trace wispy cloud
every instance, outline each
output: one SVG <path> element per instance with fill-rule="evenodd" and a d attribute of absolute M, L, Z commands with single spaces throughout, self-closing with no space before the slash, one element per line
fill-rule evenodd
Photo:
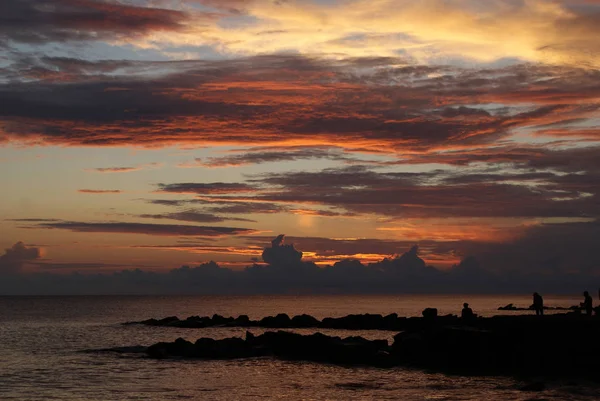
<path fill-rule="evenodd" d="M 244 228 L 205 226 L 155 224 L 126 222 L 82 222 L 63 221 L 59 222 L 40 223 L 26 228 L 59 229 L 77 232 L 94 233 L 108 233 L 139 234 L 159 236 L 181 236 L 204 237 L 220 237 L 234 235 L 251 234 L 257 232 L 256 230 Z"/>
<path fill-rule="evenodd" d="M 76 191 L 80 193 L 91 194 L 119 194 L 124 192 L 125 191 L 119 190 L 108 190 L 88 189 L 80 189 Z"/>
<path fill-rule="evenodd" d="M 122 167 L 124 166 L 114 167 L 108 167 L 90 168 L 84 170 L 90 172 L 103 173 L 124 173 L 143 170 L 143 169 L 154 168 L 158 168 L 163 166 L 163 163 L 153 162 L 155 163 L 149 163 L 143 164 L 136 166 L 128 166 Z"/>

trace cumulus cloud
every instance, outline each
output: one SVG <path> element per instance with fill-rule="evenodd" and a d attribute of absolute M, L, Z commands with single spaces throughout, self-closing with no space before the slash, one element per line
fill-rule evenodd
<path fill-rule="evenodd" d="M 302 252 L 296 250 L 293 244 L 284 244 L 284 235 L 280 235 L 272 241 L 272 246 L 269 248 L 265 248 L 262 254 L 262 257 L 265 262 L 271 265 L 294 266 L 300 263 L 302 256 Z"/>
<path fill-rule="evenodd" d="M 38 260 L 41 256 L 41 251 L 39 248 L 26 246 L 23 242 L 18 242 L 11 247 L 5 250 L 4 254 L 0 256 L 0 274 L 12 274 L 21 272 L 24 264 L 28 262 Z"/>
<path fill-rule="evenodd" d="M 282 235 L 262 250 L 266 264 L 255 263 L 242 270 L 230 270 L 210 261 L 194 268 L 186 266 L 163 273 L 146 271 L 138 269 L 109 274 L 34 274 L 21 278 L 17 275 L 9 281 L 0 281 L 0 290 L 2 294 L 35 293 L 234 293 L 242 294 L 257 293 L 424 293 L 507 293 L 539 291 L 556 293 L 577 292 L 592 285 L 600 278 L 595 241 L 599 225 L 595 222 L 548 224 L 531 228 L 525 235 L 509 243 L 493 243 L 484 244 L 466 241 L 437 245 L 473 253 L 449 270 L 439 270 L 427 264 L 421 257 L 418 246 L 411 246 L 398 256 L 390 256 L 366 265 L 356 258 L 348 258 L 331 265 L 321 267 L 302 259 L 302 253 L 293 245 L 284 245 Z M 3 264 L 11 266 L 28 261 L 35 261 L 39 256 L 39 250 L 17 244 L 0 258 Z M 57 269 L 72 268 L 58 264 Z M 92 269 L 97 264 L 86 264 Z M 590 239 L 580 240 L 588 234 Z"/>

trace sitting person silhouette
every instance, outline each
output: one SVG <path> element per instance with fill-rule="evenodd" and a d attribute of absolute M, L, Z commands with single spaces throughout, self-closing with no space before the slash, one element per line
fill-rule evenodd
<path fill-rule="evenodd" d="M 461 312 L 461 318 L 467 320 L 473 319 L 475 316 L 472 309 L 470 308 L 468 303 L 464 303 L 463 306 L 463 308 Z"/>
<path fill-rule="evenodd" d="M 591 316 L 593 311 L 593 303 L 592 298 L 589 294 L 588 291 L 584 291 L 583 296 L 584 294 L 584 302 L 580 304 L 585 311 L 588 316 Z"/>
<path fill-rule="evenodd" d="M 534 293 L 533 294 L 533 309 L 535 310 L 536 314 L 537 315 L 541 315 L 542 317 L 544 313 L 543 308 L 543 299 L 541 295 L 536 292 Z"/>

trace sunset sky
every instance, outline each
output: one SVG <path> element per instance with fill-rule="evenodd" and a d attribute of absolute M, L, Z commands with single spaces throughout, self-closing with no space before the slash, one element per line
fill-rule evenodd
<path fill-rule="evenodd" d="M 600 0 L 0 0 L 0 249 L 0 267 L 25 272 L 98 273 L 137 268 L 156 272 L 213 260 L 226 267 L 242 268 L 260 259 L 263 248 L 280 233 L 319 266 L 350 257 L 370 263 L 419 245 L 421 257 L 431 265 L 445 270 L 473 255 L 495 269 L 535 267 L 549 272 L 600 271 Z"/>

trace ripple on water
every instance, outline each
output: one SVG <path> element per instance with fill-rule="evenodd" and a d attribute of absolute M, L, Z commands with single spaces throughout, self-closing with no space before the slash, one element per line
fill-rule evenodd
<path fill-rule="evenodd" d="M 350 313 L 380 313 L 419 314 L 423 305 L 446 301 L 440 309 L 451 311 L 457 299 L 434 298 L 410 299 L 399 297 L 317 297 L 313 298 L 291 297 L 212 298 L 208 297 L 58 297 L 11 300 L 0 299 L 0 400 L 152 400 L 208 399 L 213 400 L 260 400 L 264 399 L 355 400 L 509 400 L 522 401 L 534 399 L 569 400 L 597 400 L 597 388 L 588 383 L 551 383 L 545 391 L 535 394 L 518 391 L 523 384 L 511 379 L 494 377 L 472 378 L 401 369 L 349 368 L 303 362 L 280 361 L 267 358 L 227 361 L 159 361 L 147 359 L 141 355 L 87 352 L 79 352 L 84 350 L 131 346 L 136 344 L 147 345 L 160 341 L 172 341 L 179 336 L 194 341 L 200 337 L 244 337 L 246 328 L 179 329 L 119 325 L 124 321 L 172 315 L 232 315 L 247 314 L 254 318 L 281 312 L 292 314 L 309 313 L 320 318 L 327 316 L 340 316 Z M 360 335 L 371 339 L 378 338 L 391 340 L 392 332 L 352 332 L 327 330 L 326 334 L 339 336 Z M 479 300 L 465 299 L 474 305 L 501 305 L 519 300 L 511 299 L 486 299 Z M 264 330 L 252 328 L 252 332 L 259 334 Z M 305 334 L 311 330 L 297 330 Z"/>

